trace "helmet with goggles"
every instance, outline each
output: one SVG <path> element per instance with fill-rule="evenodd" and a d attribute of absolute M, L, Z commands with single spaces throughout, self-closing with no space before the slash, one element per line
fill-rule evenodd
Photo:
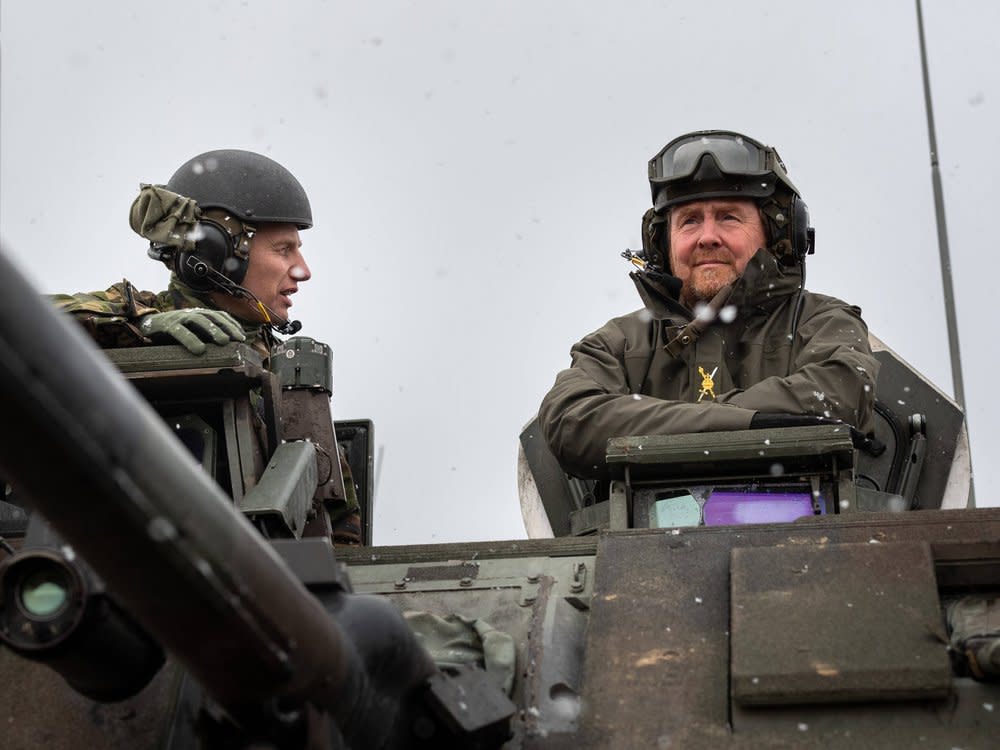
<path fill-rule="evenodd" d="M 711 130 L 693 132 L 672 140 L 649 162 L 649 177 L 654 207 L 658 213 L 673 205 L 691 201 L 715 198 L 763 198 L 773 195 L 777 187 L 783 186 L 795 195 L 800 195 L 787 175 L 785 166 L 776 150 L 746 136 L 730 131 Z"/>
<path fill-rule="evenodd" d="M 668 221 L 670 207 L 694 201 L 724 198 L 753 199 L 760 207 L 770 249 L 782 260 L 794 261 L 813 251 L 814 231 L 809 226 L 808 209 L 788 176 L 785 166 L 776 150 L 742 134 L 723 130 L 705 130 L 685 134 L 671 141 L 650 160 L 648 169 L 653 205 L 652 215 L 645 222 L 654 266 L 669 271 L 667 246 L 668 234 L 663 225 Z"/>

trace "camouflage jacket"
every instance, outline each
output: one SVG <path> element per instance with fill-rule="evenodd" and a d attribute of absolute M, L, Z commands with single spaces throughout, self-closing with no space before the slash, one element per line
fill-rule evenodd
<path fill-rule="evenodd" d="M 572 366 L 558 374 L 539 411 L 539 421 L 548 444 L 566 471 L 583 477 L 606 478 L 605 449 L 609 438 L 632 435 L 659 435 L 746 429 L 756 412 L 802 414 L 839 419 L 867 433 L 873 428 L 873 412 L 878 364 L 870 350 L 867 328 L 858 308 L 831 297 L 799 290 L 802 282 L 800 266 L 782 266 L 769 251 L 761 250 L 751 259 L 720 313 L 699 335 L 685 336 L 694 315 L 668 292 L 667 287 L 638 274 L 632 274 L 646 308 L 612 320 L 571 347 Z M 794 329 L 795 309 L 802 305 Z"/>
<path fill-rule="evenodd" d="M 87 293 L 53 295 L 50 299 L 63 311 L 71 314 L 83 325 L 94 340 L 103 348 L 129 347 L 152 343 L 138 329 L 138 319 L 148 314 L 195 307 L 218 309 L 207 296 L 201 295 L 172 276 L 167 290 L 159 293 L 138 290 L 126 279 L 103 291 Z M 268 326 L 240 321 L 247 338 L 247 343 L 267 358 L 276 340 Z"/>

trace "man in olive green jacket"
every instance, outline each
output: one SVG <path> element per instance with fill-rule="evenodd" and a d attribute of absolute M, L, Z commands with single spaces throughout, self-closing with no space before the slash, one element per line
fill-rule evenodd
<path fill-rule="evenodd" d="M 643 217 L 643 254 L 627 256 L 640 269 L 631 274 L 646 308 L 611 321 L 573 346 L 571 367 L 561 372 L 540 406 L 539 419 L 548 444 L 567 473 L 590 478 L 606 478 L 605 450 L 608 439 L 619 436 L 675 434 L 842 421 L 864 433 L 871 432 L 878 365 L 870 350 L 867 330 L 859 309 L 837 299 L 804 291 L 804 257 L 813 250 L 814 232 L 808 225 L 808 212 L 775 150 L 738 133 L 702 130 L 673 140 L 649 164 L 654 206 Z"/>

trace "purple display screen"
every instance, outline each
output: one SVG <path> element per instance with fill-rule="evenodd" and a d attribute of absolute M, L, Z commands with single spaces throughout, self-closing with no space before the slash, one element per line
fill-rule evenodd
<path fill-rule="evenodd" d="M 815 515 L 810 493 L 781 493 L 729 492 L 713 492 L 704 506 L 704 522 L 705 526 L 753 524 L 783 522 L 793 521 L 801 517 Z M 823 504 L 819 503 L 822 512 Z"/>

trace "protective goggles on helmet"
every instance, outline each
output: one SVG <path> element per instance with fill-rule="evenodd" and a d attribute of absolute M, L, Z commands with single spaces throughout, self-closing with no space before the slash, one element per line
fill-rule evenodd
<path fill-rule="evenodd" d="M 689 133 L 673 140 L 649 161 L 648 172 L 655 207 L 657 211 L 682 201 L 722 196 L 765 197 L 773 194 L 777 182 L 781 182 L 798 194 L 788 177 L 783 163 L 775 150 L 751 138 L 732 131 L 711 130 Z"/>
<path fill-rule="evenodd" d="M 649 163 L 649 180 L 661 182 L 689 177 L 696 171 L 703 155 L 708 152 L 713 156 L 719 169 L 724 173 L 736 175 L 759 176 L 771 171 L 769 156 L 775 152 L 752 138 L 728 131 L 699 131 L 676 138 L 665 146 Z"/>

